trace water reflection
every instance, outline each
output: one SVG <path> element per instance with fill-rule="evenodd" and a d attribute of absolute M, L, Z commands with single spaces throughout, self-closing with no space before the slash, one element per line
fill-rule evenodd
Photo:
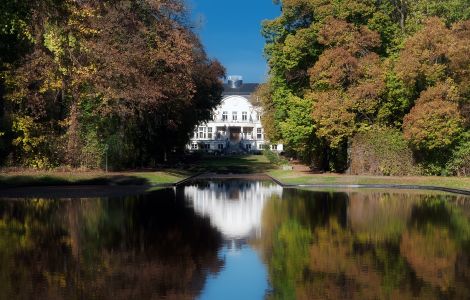
<path fill-rule="evenodd" d="M 263 209 L 269 199 L 274 196 L 281 197 L 283 188 L 270 182 L 237 181 L 229 180 L 228 181 L 195 183 L 184 188 L 184 193 L 186 200 L 194 209 L 197 214 L 209 218 L 212 224 L 223 236 L 225 244 L 220 252 L 225 266 L 220 273 L 209 278 L 202 292 L 200 299 L 223 299 L 227 300 L 234 299 L 263 299 L 269 287 L 266 268 L 260 256 L 248 243 L 248 241 L 261 238 L 261 224 Z"/>
<path fill-rule="evenodd" d="M 266 202 L 273 195 L 282 196 L 282 187 L 269 182 L 237 181 L 233 181 L 218 182 L 198 183 L 185 187 L 184 194 L 194 208 L 197 213 L 210 219 L 212 224 L 223 234 L 226 239 L 234 240 L 260 236 L 261 222 L 261 215 Z"/>
<path fill-rule="evenodd" d="M 197 182 L 177 190 L 163 190 L 132 197 L 103 199 L 0 199 L 0 299 L 310 299 L 394 299 L 398 298 L 443 299 L 468 299 L 470 295 L 470 199 L 459 196 L 416 192 L 388 191 L 323 192 L 280 188 L 272 183 L 243 181 Z"/>
<path fill-rule="evenodd" d="M 329 193 L 289 190 L 284 192 L 283 198 L 270 201 L 263 214 L 263 230 L 262 239 L 264 258 L 270 269 L 270 278 L 273 288 L 272 299 L 384 299 L 414 298 L 431 299 L 437 298 L 466 299 L 470 296 L 469 258 L 470 244 L 469 199 L 459 199 L 455 196 L 425 195 L 417 193 L 376 192 Z"/>
<path fill-rule="evenodd" d="M 218 272 L 223 266 L 223 262 L 216 253 L 222 244 L 221 236 L 210 224 L 209 220 L 200 217 L 187 207 L 182 199 L 176 199 L 173 190 L 165 190 L 136 197 L 123 199 L 77 199 L 69 200 L 33 199 L 22 201 L 0 200 L 0 299 L 194 299 L 201 291 L 207 274 Z"/>
<path fill-rule="evenodd" d="M 269 288 L 268 276 L 266 268 L 255 249 L 247 245 L 243 245 L 238 248 L 228 247 L 224 247 L 220 252 L 220 257 L 224 262 L 224 267 L 219 273 L 210 275 L 208 279 L 199 299 L 200 300 L 212 300 L 219 299 L 228 300 L 251 299 L 264 299 L 266 293 Z"/>

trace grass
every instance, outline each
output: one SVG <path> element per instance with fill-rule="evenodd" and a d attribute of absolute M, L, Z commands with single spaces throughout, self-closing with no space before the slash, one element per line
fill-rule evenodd
<path fill-rule="evenodd" d="M 117 173 L 93 172 L 74 172 L 44 171 L 36 171 L 14 172 L 0 175 L 0 188 L 6 188 L 30 186 L 63 186 L 86 185 L 159 185 L 172 184 L 184 179 L 191 174 L 177 170 L 167 170 L 169 171 L 147 172 L 121 172 Z"/>
<path fill-rule="evenodd" d="M 192 174 L 188 172 L 176 171 L 161 171 L 157 172 L 145 172 L 131 173 L 134 177 L 146 179 L 148 183 L 153 185 L 162 184 L 172 184 L 182 180 L 190 176 Z"/>
<path fill-rule="evenodd" d="M 264 155 L 249 155 L 247 156 L 204 156 L 183 170 L 177 169 L 171 169 L 155 172 L 121 172 L 115 173 L 93 172 L 40 172 L 32 171 L 14 172 L 0 175 L 0 188 L 11 187 L 36 186 L 96 185 L 146 185 L 161 186 L 175 183 L 197 173 L 243 174 L 266 173 L 286 184 L 391 184 L 406 185 L 435 186 L 470 190 L 470 178 L 446 177 L 392 177 L 370 176 L 355 176 L 335 174 L 314 174 L 306 172 L 291 170 L 281 170 Z"/>
<path fill-rule="evenodd" d="M 470 178 L 448 177 L 427 177 L 421 176 L 403 177 L 361 176 L 344 175 L 334 174 L 313 174 L 290 170 L 274 170 L 268 173 L 268 174 L 282 182 L 288 184 L 387 184 L 408 185 L 431 186 L 436 186 L 450 188 L 465 189 L 470 190 Z"/>
<path fill-rule="evenodd" d="M 275 168 L 264 155 L 251 155 L 249 156 L 227 156 L 223 157 L 205 156 L 187 166 L 185 170 L 177 169 L 168 169 L 156 172 L 113 172 L 107 173 L 99 171 L 84 172 L 82 171 L 71 172 L 55 171 L 33 171 L 29 170 L 10 172 L 0 175 L 0 188 L 6 188 L 32 186 L 68 186 L 91 185 L 150 185 L 159 186 L 175 183 L 195 174 L 211 172 L 225 174 L 230 173 L 239 174 L 265 173 Z"/>
<path fill-rule="evenodd" d="M 223 174 L 244 174 L 263 173 L 274 170 L 276 167 L 270 162 L 266 156 L 262 155 L 247 155 L 243 156 L 204 156 L 199 160 L 192 164 L 189 170 L 194 173 L 205 173 L 207 172 Z"/>

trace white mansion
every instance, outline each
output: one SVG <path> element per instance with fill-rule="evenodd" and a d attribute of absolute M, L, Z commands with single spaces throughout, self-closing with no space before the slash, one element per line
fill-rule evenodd
<path fill-rule="evenodd" d="M 200 124 L 196 127 L 193 135 L 187 147 L 191 151 L 203 151 L 215 153 L 241 153 L 258 152 L 267 147 L 274 151 L 279 152 L 283 152 L 283 144 L 270 144 L 265 139 L 264 131 L 261 122 L 261 108 L 252 104 L 252 96 L 258 85 L 253 83 L 243 83 L 242 76 L 228 76 L 228 84 L 224 84 L 224 90 L 221 103 L 213 112 L 213 119 L 207 122 Z"/>

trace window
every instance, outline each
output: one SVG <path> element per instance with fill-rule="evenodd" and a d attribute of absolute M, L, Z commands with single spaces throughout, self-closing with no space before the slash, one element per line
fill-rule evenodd
<path fill-rule="evenodd" d="M 277 150 L 277 145 L 271 145 L 271 150 Z"/>
<path fill-rule="evenodd" d="M 207 128 L 205 127 L 199 127 L 198 130 L 198 138 L 201 139 L 205 139 L 207 137 L 206 132 L 207 132 Z"/>
<path fill-rule="evenodd" d="M 222 115 L 222 119 L 223 121 L 227 121 L 228 119 L 228 112 L 226 111 L 224 111 Z"/>
<path fill-rule="evenodd" d="M 247 112 L 242 112 L 242 121 L 247 121 Z"/>
<path fill-rule="evenodd" d="M 259 144 L 258 147 L 259 150 L 263 150 L 265 148 L 264 145 L 265 144 Z"/>
<path fill-rule="evenodd" d="M 246 144 L 245 146 L 246 150 L 251 150 L 252 146 L 251 144 Z"/>
<path fill-rule="evenodd" d="M 191 147 L 193 150 L 197 150 L 198 148 L 198 144 L 197 143 L 193 143 L 191 146 Z"/>
<path fill-rule="evenodd" d="M 237 121 L 237 112 L 233 111 L 235 112 L 232 112 L 232 119 L 233 121 Z"/>
<path fill-rule="evenodd" d="M 261 113 L 257 113 L 257 120 L 260 121 L 261 119 Z"/>
<path fill-rule="evenodd" d="M 260 140 L 262 139 L 262 128 L 257 128 L 257 139 Z"/>
<path fill-rule="evenodd" d="M 219 150 L 223 150 L 224 148 L 224 144 L 218 144 L 218 148 Z"/>
<path fill-rule="evenodd" d="M 197 134 L 196 138 L 203 139 L 212 139 L 213 135 L 213 128 L 211 127 L 206 127 L 200 126 L 199 128 L 198 126 Z"/>
<path fill-rule="evenodd" d="M 203 144 L 203 149 L 208 150 L 210 150 L 210 144 Z"/>

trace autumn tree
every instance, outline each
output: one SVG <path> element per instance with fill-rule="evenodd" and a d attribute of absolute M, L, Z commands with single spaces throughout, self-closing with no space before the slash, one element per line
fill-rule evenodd
<path fill-rule="evenodd" d="M 187 15 L 183 2 L 176 0 L 123 1 L 67 1 L 63 2 L 39 1 L 31 6 L 26 24 L 32 37 L 32 45 L 16 66 L 10 66 L 5 72 L 6 91 L 14 136 L 14 162 L 36 167 L 49 167 L 61 164 L 75 166 L 100 167 L 106 150 L 114 167 L 124 167 L 149 165 L 165 159 L 167 153 L 183 146 L 196 123 L 209 118 L 210 112 L 220 99 L 222 88 L 219 78 L 224 75 L 224 69 L 218 62 L 209 60 L 197 38 L 188 26 Z"/>
<path fill-rule="evenodd" d="M 320 160 L 322 169 L 338 170 L 338 159 L 343 163 L 342 170 L 347 167 L 345 156 L 349 140 L 357 133 L 365 133 L 373 127 L 395 130 L 403 130 L 417 156 L 425 149 L 423 144 L 414 139 L 423 138 L 431 132 L 439 136 L 445 135 L 453 141 L 441 143 L 449 154 L 457 144 L 460 150 L 467 139 L 470 107 L 468 103 L 469 38 L 468 25 L 470 2 L 461 0 L 421 0 L 417 1 L 397 0 L 378 1 L 368 0 L 291 0 L 279 1 L 283 10 L 279 18 L 263 23 L 263 34 L 266 39 L 265 53 L 270 67 L 269 88 L 270 93 L 264 95 L 263 105 L 268 113 L 264 121 L 266 127 L 277 128 L 275 134 L 267 133 L 270 140 L 283 142 L 288 152 L 309 162 Z M 448 78 L 459 92 L 459 101 L 450 101 L 437 97 L 439 102 L 418 100 L 427 89 L 449 83 Z M 426 118 L 439 117 L 434 131 L 432 124 L 426 124 Z M 452 113 L 452 129 L 441 122 Z M 415 133 L 429 125 L 428 132 Z M 439 104 L 440 114 L 431 108 Z M 312 112 L 307 117 L 306 111 Z"/>
<path fill-rule="evenodd" d="M 272 92 L 266 103 L 271 102 L 271 121 L 280 125 L 277 137 L 268 135 L 271 140 L 284 142 L 288 151 L 308 162 L 316 162 L 318 167 L 327 169 L 328 148 L 332 145 L 336 149 L 351 133 L 350 128 L 328 128 L 329 124 L 335 123 L 333 115 L 362 114 L 358 119 L 367 119 L 376 105 L 369 98 L 376 98 L 375 93 L 380 94 L 383 90 L 371 91 L 375 86 L 370 80 L 379 69 L 371 66 L 380 61 L 379 57 L 370 53 L 380 47 L 382 37 L 364 25 L 374 16 L 376 8 L 373 1 L 351 1 L 347 2 L 319 1 L 287 1 L 282 3 L 283 8 L 281 17 L 264 23 L 263 33 L 267 40 L 266 51 L 270 68 L 270 78 L 269 82 Z M 330 99 L 338 103 L 349 102 L 350 108 L 336 108 L 342 111 L 329 111 L 330 104 L 319 103 L 324 99 Z M 332 140 L 327 138 L 328 134 L 336 135 L 335 131 L 347 133 Z M 320 111 L 328 111 L 330 116 L 322 115 Z M 345 125 L 349 126 L 348 120 L 344 120 Z M 352 121 L 355 125 L 355 115 Z"/>
<path fill-rule="evenodd" d="M 318 127 L 317 135 L 326 139 L 331 147 L 336 148 L 348 137 L 352 135 L 357 127 L 373 122 L 374 118 L 384 86 L 380 57 L 372 51 L 380 45 L 380 39 L 379 35 L 363 26 L 359 27 L 341 20 L 329 19 L 320 31 L 318 40 L 327 48 L 319 58 L 316 64 L 309 71 L 311 79 L 313 106 L 313 118 Z"/>
<path fill-rule="evenodd" d="M 468 28 L 469 21 L 454 24 L 452 28 L 448 28 L 442 20 L 437 18 L 430 18 L 423 28 L 407 40 L 398 60 L 397 73 L 403 80 L 410 90 L 419 95 L 414 106 L 404 119 L 403 130 L 405 137 L 419 153 L 425 164 L 435 160 L 440 166 L 444 165 L 454 147 L 460 143 L 466 143 L 468 138 L 468 106 L 469 100 L 468 85 L 469 81 L 468 70 L 470 63 L 470 58 L 464 54 L 468 47 L 470 32 Z"/>

